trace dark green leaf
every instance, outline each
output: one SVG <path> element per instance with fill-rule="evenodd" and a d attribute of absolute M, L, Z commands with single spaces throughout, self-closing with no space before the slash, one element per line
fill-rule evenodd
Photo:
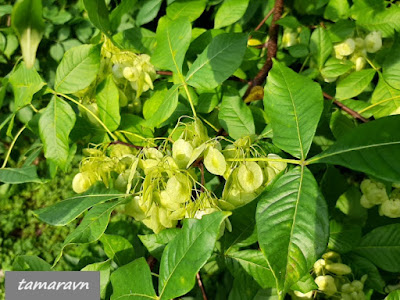
<path fill-rule="evenodd" d="M 142 257 L 122 267 L 120 267 L 112 273 L 111 277 L 111 281 L 113 288 L 113 293 L 110 300 L 135 300 L 158 299 L 154 290 L 150 269 L 145 259 Z"/>
<path fill-rule="evenodd" d="M 261 194 L 257 209 L 256 218 L 259 242 L 261 248 L 276 279 L 277 287 L 282 299 L 284 295 L 292 285 L 301 279 L 310 269 L 326 248 L 329 234 L 328 212 L 326 203 L 319 191 L 317 183 L 312 174 L 307 168 L 296 167 L 278 179 L 270 191 Z"/>
<path fill-rule="evenodd" d="M 97 204 L 114 199 L 126 196 L 114 190 L 105 188 L 103 185 L 95 185 L 86 192 L 57 203 L 53 205 L 35 211 L 35 214 L 43 221 L 51 225 L 61 226 L 67 224 L 76 218 L 89 208 Z"/>
<path fill-rule="evenodd" d="M 241 64 L 246 50 L 247 42 L 247 38 L 246 34 L 236 33 L 219 34 L 214 38 L 209 45 L 198 57 L 188 71 L 186 78 L 187 83 L 193 87 L 207 89 L 213 89 L 223 82 L 237 70 Z"/>
<path fill-rule="evenodd" d="M 242 18 L 246 11 L 247 7 L 249 3 L 249 0 L 224 0 L 224 1 L 217 11 L 215 18 L 215 28 L 225 27 L 234 23 Z"/>
<path fill-rule="evenodd" d="M 390 225 L 383 226 L 376 228 L 363 237 L 358 247 L 354 249 L 354 252 L 366 258 L 383 270 L 391 272 L 399 272 L 400 268 L 400 224 L 392 224 Z"/>
<path fill-rule="evenodd" d="M 13 271 L 51 271 L 51 266 L 47 262 L 40 258 L 36 256 L 22 255 L 23 256 L 18 256 L 15 260 L 12 267 Z"/>
<path fill-rule="evenodd" d="M 157 15 L 162 3 L 162 0 L 145 0 L 139 11 L 139 12 L 136 18 L 136 22 L 138 26 L 148 23 L 154 19 Z"/>
<path fill-rule="evenodd" d="M 172 21 L 181 17 L 186 17 L 192 22 L 200 17 L 206 7 L 207 1 L 203 0 L 176 0 L 167 7 L 166 11 L 168 16 Z"/>
<path fill-rule="evenodd" d="M 400 131 L 397 129 L 400 123 L 400 116 L 390 116 L 360 125 L 339 138 L 330 148 L 309 160 L 308 163 L 325 163 L 336 164 L 369 174 L 378 178 L 392 182 L 400 182 L 400 162 L 397 158 L 400 154 Z"/>
<path fill-rule="evenodd" d="M 100 240 L 104 247 L 104 251 L 108 257 L 114 261 L 120 267 L 127 264 L 133 260 L 135 256 L 134 249 L 131 243 L 126 239 L 121 236 L 117 235 L 103 234 Z"/>
<path fill-rule="evenodd" d="M 41 180 L 38 178 L 36 166 L 25 166 L 27 167 L 19 168 L 1 168 L 0 171 L 0 182 L 15 184 L 17 184 L 29 182 L 41 183 Z"/>
<path fill-rule="evenodd" d="M 322 69 L 324 65 L 327 58 L 331 55 L 333 48 L 333 46 L 329 36 L 327 32 L 324 28 L 320 27 L 313 31 L 310 41 L 310 49 L 312 56 L 316 62 L 320 70 Z"/>
<path fill-rule="evenodd" d="M 138 238 L 139 237 L 141 241 L 150 253 L 153 256 L 158 260 L 160 260 L 165 247 L 169 242 L 173 240 L 180 231 L 180 229 L 176 228 L 172 228 L 170 229 L 166 229 L 161 231 L 160 233 L 156 234 L 139 235 Z"/>
<path fill-rule="evenodd" d="M 186 219 L 181 232 L 168 245 L 165 249 L 160 263 L 159 288 L 159 300 L 165 300 L 174 298 L 185 294 L 193 288 L 196 274 L 207 261 L 211 255 L 222 223 L 230 214 L 226 212 L 216 212 L 209 215 L 205 215 L 201 220 L 191 219 Z"/>
<path fill-rule="evenodd" d="M 88 13 L 89 18 L 92 23 L 106 35 L 110 37 L 111 35 L 111 24 L 109 18 L 109 13 L 105 3 L 104 0 L 83 0 L 83 2 L 85 6 L 85 8 Z"/>
<path fill-rule="evenodd" d="M 309 150 L 323 109 L 323 103 L 322 92 L 320 86 L 311 80 L 296 73 L 278 61 L 274 61 L 273 66 L 269 74 L 264 96 L 264 104 L 266 112 L 271 121 L 273 133 L 273 140 L 274 144 L 283 150 L 298 158 L 305 159 Z"/>

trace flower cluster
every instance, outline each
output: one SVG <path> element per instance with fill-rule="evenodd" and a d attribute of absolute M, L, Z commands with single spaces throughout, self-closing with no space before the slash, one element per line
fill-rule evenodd
<path fill-rule="evenodd" d="M 388 196 L 386 185 L 383 183 L 375 180 L 369 179 L 364 179 L 361 183 L 360 187 L 363 194 L 360 200 L 362 206 L 366 208 L 370 208 L 376 205 L 380 205 L 379 210 L 380 215 L 386 216 L 392 218 L 400 218 L 400 186 L 396 184 L 393 184 L 394 189 L 390 191 L 390 196 Z"/>
<path fill-rule="evenodd" d="M 340 255 L 335 252 L 331 251 L 324 254 L 321 259 L 317 260 L 314 264 L 313 271 L 315 277 L 314 281 L 318 287 L 318 292 L 323 293 L 327 299 L 328 298 L 346 300 L 365 300 L 365 295 L 363 291 L 365 282 L 367 278 L 366 274 L 359 280 L 354 280 L 352 281 L 346 276 L 351 274 L 352 272 L 351 268 L 347 265 L 342 263 Z M 312 299 L 315 291 L 311 291 L 307 293 L 302 293 L 297 291 L 293 291 L 292 299 Z"/>
<path fill-rule="evenodd" d="M 209 138 L 206 128 L 199 119 L 187 123 L 179 122 L 177 127 L 171 133 L 159 146 L 155 147 L 154 141 L 148 141 L 152 146 L 142 148 L 119 144 L 108 145 L 104 148 L 92 148 L 83 150 L 87 157 L 81 162 L 80 171 L 73 180 L 73 188 L 75 192 L 80 193 L 85 191 L 97 181 L 101 181 L 108 187 L 113 187 L 132 196 L 132 200 L 126 206 L 126 213 L 143 223 L 157 233 L 165 228 L 171 228 L 176 226 L 179 220 L 186 218 L 200 218 L 204 215 L 219 210 L 232 210 L 249 202 L 256 198 L 266 186 L 280 173 L 286 168 L 286 163 L 276 154 L 266 154 L 254 143 L 250 137 L 245 137 L 233 142 L 223 137 Z M 209 173 L 220 176 L 221 180 L 225 179 L 225 186 L 220 199 L 204 185 L 204 167 Z M 223 149 L 222 144 L 227 144 Z"/>

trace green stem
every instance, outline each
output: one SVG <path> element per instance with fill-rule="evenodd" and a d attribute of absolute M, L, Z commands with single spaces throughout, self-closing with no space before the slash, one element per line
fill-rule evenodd
<path fill-rule="evenodd" d="M 226 161 L 231 162 L 235 162 L 235 161 L 239 162 L 244 161 L 251 161 L 255 162 L 260 161 L 267 161 L 284 162 L 293 164 L 302 165 L 304 161 L 291 159 L 287 159 L 279 158 L 281 159 L 276 158 L 260 157 L 256 157 L 254 158 L 237 158 L 239 159 L 230 158 L 226 159 Z"/>
<path fill-rule="evenodd" d="M 10 146 L 6 155 L 5 159 L 1 168 L 5 168 L 7 164 L 9 158 L 12 150 L 18 138 L 25 129 L 26 129 L 27 125 L 25 125 L 20 129 L 14 138 Z"/>
<path fill-rule="evenodd" d="M 197 116 L 193 103 L 190 93 L 188 89 L 187 83 L 185 82 L 184 81 L 183 85 L 188 98 L 188 100 L 190 104 L 193 114 L 193 115 L 196 119 Z"/>
<path fill-rule="evenodd" d="M 59 93 L 51 89 L 49 89 L 54 95 L 62 97 L 74 103 L 83 109 L 93 117 L 105 130 L 111 137 L 114 141 L 119 140 L 98 117 L 97 115 L 90 110 L 85 106 L 78 101 L 74 99 L 73 98 L 61 93 Z"/>

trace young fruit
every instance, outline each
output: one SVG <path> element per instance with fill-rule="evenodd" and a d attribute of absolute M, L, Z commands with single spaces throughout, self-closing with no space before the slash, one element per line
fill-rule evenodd
<path fill-rule="evenodd" d="M 350 267 L 344 264 L 340 263 L 332 263 L 330 264 L 326 264 L 325 269 L 328 271 L 337 275 L 346 275 L 351 273 L 352 271 Z"/>
<path fill-rule="evenodd" d="M 179 140 L 175 141 L 172 147 L 172 156 L 180 168 L 185 169 L 187 166 L 193 153 L 193 148 L 191 144 L 183 139 L 177 139 Z"/>
<path fill-rule="evenodd" d="M 347 56 L 351 55 L 354 51 L 356 47 L 356 44 L 354 40 L 350 38 L 343 42 L 336 45 L 334 47 L 335 54 L 337 59 L 341 59 L 345 56 Z"/>
<path fill-rule="evenodd" d="M 204 160 L 204 164 L 208 171 L 213 174 L 222 176 L 225 172 L 227 165 L 225 159 L 225 158 L 221 152 L 217 149 L 213 147 L 209 147 L 206 151 L 206 154 Z"/>
<path fill-rule="evenodd" d="M 90 173 L 88 172 L 83 172 L 76 174 L 73 180 L 72 185 L 73 190 L 77 193 L 82 193 L 86 191 L 91 187 L 94 182 Z"/>
<path fill-rule="evenodd" d="M 315 282 L 318 286 L 318 288 L 319 290 L 324 292 L 327 296 L 331 296 L 335 294 L 337 292 L 337 288 L 335 284 L 335 281 L 333 277 L 329 275 L 324 275 L 326 276 L 319 276 L 315 278 Z"/>
<path fill-rule="evenodd" d="M 263 177 L 263 173 L 261 167 L 255 162 L 248 162 L 241 164 L 239 168 L 238 167 L 237 177 L 237 181 L 244 191 L 248 192 L 252 192 L 259 188 L 262 184 L 264 179 Z"/>
<path fill-rule="evenodd" d="M 372 31 L 374 32 L 370 32 L 365 38 L 365 47 L 367 52 L 370 53 L 375 53 L 381 49 L 382 47 L 382 36 L 381 32 L 377 31 Z"/>

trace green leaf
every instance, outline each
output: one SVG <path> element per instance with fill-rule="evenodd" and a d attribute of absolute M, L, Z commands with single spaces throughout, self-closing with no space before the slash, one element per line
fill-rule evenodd
<path fill-rule="evenodd" d="M 347 19 L 349 16 L 350 12 L 350 8 L 348 2 L 345 0 L 330 0 L 328 4 L 325 9 L 324 16 L 324 18 L 329 19 L 333 21 L 337 21 L 340 19 Z"/>
<path fill-rule="evenodd" d="M 127 14 L 131 14 L 133 10 L 137 9 L 137 0 L 121 0 L 115 9 L 113 9 L 109 17 L 111 25 L 111 30 L 116 31 L 121 23 L 121 19 Z"/>
<path fill-rule="evenodd" d="M 165 300 L 174 298 L 185 294 L 193 288 L 196 274 L 212 254 L 221 225 L 225 218 L 230 214 L 226 212 L 216 212 L 211 214 L 203 216 L 202 220 L 190 219 L 186 219 L 180 233 L 176 237 L 173 241 L 171 241 L 165 249 L 160 263 L 159 286 L 159 300 Z"/>
<path fill-rule="evenodd" d="M 234 210 L 229 220 L 232 226 L 232 232 L 226 231 L 221 239 L 223 247 L 224 253 L 226 256 L 231 251 L 235 250 L 235 248 L 244 247 L 253 244 L 257 241 L 257 231 L 255 227 L 255 218 L 254 218 L 256 207 L 256 201 L 252 201 L 246 205 Z"/>
<path fill-rule="evenodd" d="M 395 49 L 399 49 L 400 45 L 400 35 L 396 35 L 395 41 L 393 45 L 390 50 L 390 55 L 387 55 L 383 63 L 382 67 L 383 73 L 383 77 L 389 85 L 396 89 L 400 89 L 400 53 Z"/>
<path fill-rule="evenodd" d="M 90 20 L 94 26 L 95 26 L 102 32 L 109 37 L 111 37 L 111 24 L 109 18 L 109 13 L 105 3 L 104 0 L 83 0 L 84 5 L 87 12 Z"/>
<path fill-rule="evenodd" d="M 135 256 L 134 249 L 131 243 L 126 239 L 121 236 L 117 235 L 103 234 L 100 240 L 104 247 L 104 251 L 108 257 L 114 261 L 119 267 L 125 265 L 133 260 Z"/>
<path fill-rule="evenodd" d="M 400 154 L 400 132 L 397 128 L 400 123 L 400 116 L 390 116 L 360 125 L 339 138 L 330 148 L 314 157 L 309 160 L 307 164 L 318 163 L 322 163 L 337 164 L 358 171 L 363 172 L 378 178 L 392 182 L 400 182 L 400 162 L 397 158 Z"/>
<path fill-rule="evenodd" d="M 38 178 L 36 166 L 25 166 L 27 167 L 19 168 L 1 168 L 0 171 L 0 182 L 8 183 L 13 184 L 17 184 L 29 182 L 41 183 L 41 180 Z"/>
<path fill-rule="evenodd" d="M 321 27 L 315 29 L 312 34 L 310 40 L 310 51 L 312 56 L 316 62 L 319 69 L 322 69 L 327 59 L 331 54 L 333 50 L 333 46 L 329 35 L 325 29 Z"/>
<path fill-rule="evenodd" d="M 312 174 L 307 168 L 296 167 L 278 179 L 270 191 L 264 193 L 260 195 L 256 215 L 256 220 L 258 232 L 259 244 L 276 279 L 276 286 L 282 299 L 290 287 L 308 273 L 310 269 L 326 248 L 329 234 L 329 228 L 327 206 L 324 199 Z"/>
<path fill-rule="evenodd" d="M 211 89 L 215 88 L 231 76 L 241 65 L 247 46 L 247 35 L 240 33 L 229 33 L 216 36 L 202 53 L 198 57 L 188 71 L 186 78 L 188 84 L 196 88 Z"/>
<path fill-rule="evenodd" d="M 27 68 L 23 62 L 17 68 L 11 75 L 9 79 L 13 89 L 15 105 L 14 108 L 14 112 L 18 111 L 21 108 L 31 103 L 33 95 L 39 91 L 45 84 L 40 76 L 34 68 Z"/>
<path fill-rule="evenodd" d="M 372 94 L 371 100 L 371 104 L 375 105 L 373 112 L 375 118 L 379 118 L 393 114 L 400 114 L 400 90 L 391 87 L 385 80 L 383 76 L 379 73 L 379 81 L 375 89 Z"/>
<path fill-rule="evenodd" d="M 75 113 L 69 104 L 60 98 L 54 96 L 40 117 L 39 122 L 39 134 L 44 146 L 44 154 L 47 159 L 55 163 L 64 171 L 67 167 L 68 158 L 69 152 L 69 135 L 74 126 L 76 118 Z"/>
<path fill-rule="evenodd" d="M 107 261 L 90 264 L 81 269 L 81 271 L 98 272 L 100 272 L 100 293 L 101 299 L 104 299 L 106 294 L 107 286 L 110 280 L 111 266 L 111 260 L 105 260 Z"/>
<path fill-rule="evenodd" d="M 126 195 L 118 192 L 114 190 L 105 188 L 103 185 L 95 185 L 86 192 L 44 208 L 39 209 L 34 212 L 40 220 L 51 225 L 60 226 L 66 225 L 76 218 L 89 208 L 99 203 L 105 202 L 114 199 L 125 197 Z"/>
<path fill-rule="evenodd" d="M 110 300 L 135 300 L 158 299 L 155 292 L 152 281 L 151 272 L 149 267 L 145 259 L 142 257 L 122 267 L 120 267 L 112 273 L 111 277 L 111 281 L 113 288 L 113 293 Z"/>
<path fill-rule="evenodd" d="M 185 55 L 190 43 L 191 35 L 191 24 L 187 18 L 182 18 L 172 21 L 165 17 L 164 17 L 159 20 L 156 33 L 157 45 L 150 61 L 158 68 L 172 71 L 178 75 L 182 74 L 182 66 Z"/>
<path fill-rule="evenodd" d="M 138 12 L 136 19 L 136 24 L 139 26 L 148 23 L 154 19 L 157 15 L 160 9 L 162 2 L 162 0 L 145 0 Z"/>
<path fill-rule="evenodd" d="M 131 51 L 137 53 L 141 53 L 152 54 L 153 51 L 156 44 L 156 37 L 155 39 L 156 34 L 153 32 L 144 28 L 131 28 L 118 33 L 114 36 L 114 40 L 122 49 Z"/>
<path fill-rule="evenodd" d="M 333 77 L 337 77 L 342 75 L 349 71 L 354 66 L 351 64 L 345 64 L 339 63 L 337 64 L 333 64 L 325 66 L 321 71 L 321 75 L 326 78 Z"/>
<path fill-rule="evenodd" d="M 162 103 L 160 103 L 157 109 L 153 114 L 147 121 L 148 125 L 152 127 L 157 127 L 167 120 L 173 113 L 177 107 L 178 104 L 179 90 L 180 85 L 177 84 L 173 86 L 166 93 Z"/>
<path fill-rule="evenodd" d="M 400 298 L 400 290 L 395 290 L 391 292 L 390 293 L 384 300 L 399 300 Z"/>
<path fill-rule="evenodd" d="M 234 23 L 241 19 L 245 13 L 249 3 L 249 0 L 224 0 L 224 1 L 217 11 L 215 18 L 215 24 L 214 28 L 218 28 L 225 27 Z"/>
<path fill-rule="evenodd" d="M 240 251 L 232 251 L 224 257 L 233 261 L 239 264 L 262 288 L 267 288 L 275 286 L 275 280 L 273 275 L 264 256 L 261 251 L 255 250 L 244 250 Z"/>
<path fill-rule="evenodd" d="M 400 268 L 400 224 L 392 224 L 390 225 L 382 226 L 374 229 L 363 237 L 358 247 L 354 249 L 354 252 L 366 258 L 383 270 L 391 272 L 399 272 Z"/>
<path fill-rule="evenodd" d="M 218 115 L 219 121 L 222 127 L 228 132 L 230 136 L 236 140 L 243 136 L 247 136 L 255 134 L 255 127 L 254 123 L 253 116 L 250 109 L 239 96 L 225 96 L 222 101 Z"/>
<path fill-rule="evenodd" d="M 333 134 L 336 139 L 355 127 L 355 122 L 339 109 L 337 109 L 334 113 L 333 111 L 331 118 L 329 126 Z"/>
<path fill-rule="evenodd" d="M 367 288 L 371 288 L 375 290 L 380 293 L 383 293 L 386 284 L 379 272 L 379 271 L 375 265 L 367 259 L 363 257 L 353 254 L 355 253 L 351 253 L 345 256 L 345 263 L 350 266 L 355 277 L 356 278 L 360 278 L 367 273 L 368 276 L 365 285 Z"/>
<path fill-rule="evenodd" d="M 142 138 L 153 138 L 153 132 L 149 125 L 145 120 L 138 116 L 133 114 L 121 114 L 121 122 L 119 130 L 127 132 L 125 135 L 128 140 L 134 145 L 138 145 L 138 146 L 146 144 L 146 140 Z"/>
<path fill-rule="evenodd" d="M 167 7 L 166 11 L 168 16 L 172 21 L 181 17 L 186 17 L 192 22 L 200 17 L 206 7 L 207 1 L 203 0 L 176 0 Z"/>
<path fill-rule="evenodd" d="M 349 99 L 354 97 L 358 95 L 364 91 L 372 80 L 374 76 L 376 71 L 373 69 L 366 69 L 360 71 L 354 72 L 342 80 L 341 79 L 337 85 L 335 98 L 339 100 Z"/>
<path fill-rule="evenodd" d="M 113 131 L 117 129 L 119 125 L 121 120 L 119 104 L 119 92 L 117 87 L 113 80 L 113 76 L 110 75 L 98 85 L 96 89 L 96 102 L 98 107 L 99 115 L 100 120 L 105 124 L 110 131 Z"/>
<path fill-rule="evenodd" d="M 170 229 L 166 229 L 157 234 L 153 234 L 141 235 L 138 236 L 141 241 L 146 248 L 152 256 L 153 256 L 158 260 L 160 260 L 165 247 L 171 241 L 179 234 L 180 230 L 181 229 L 176 228 L 172 228 Z"/>
<path fill-rule="evenodd" d="M 23 256 L 18 256 L 15 260 L 12 266 L 13 271 L 51 271 L 51 266 L 47 262 L 40 258 L 36 256 L 22 255 Z"/>
<path fill-rule="evenodd" d="M 60 253 L 56 259 L 55 262 L 56 264 L 60 258 L 63 252 L 64 248 L 70 244 L 77 244 L 90 243 L 98 240 L 102 236 L 106 229 L 109 222 L 110 216 L 112 212 L 115 208 L 121 202 L 117 201 L 110 202 L 102 203 L 96 205 L 91 209 L 88 212 L 82 220 L 78 227 L 69 234 L 65 239 L 61 249 Z"/>
<path fill-rule="evenodd" d="M 299 291 L 303 293 L 307 293 L 313 290 L 317 290 L 318 289 L 318 285 L 315 283 L 314 278 L 311 274 L 307 273 L 297 282 L 293 285 L 292 284 L 291 289 L 295 291 Z"/>
<path fill-rule="evenodd" d="M 274 61 L 273 67 L 269 73 L 264 95 L 264 106 L 267 114 L 271 121 L 273 133 L 273 140 L 274 144 L 283 150 L 298 158 L 305 159 L 311 145 L 323 108 L 323 99 L 321 89 L 319 85 L 311 80 L 296 73 L 278 61 Z"/>
<path fill-rule="evenodd" d="M 63 93 L 74 93 L 84 89 L 90 85 L 97 76 L 100 66 L 100 55 L 101 45 L 82 45 L 70 49 L 65 53 L 63 58 L 56 71 L 55 84 L 55 91 Z"/>
<path fill-rule="evenodd" d="M 345 253 L 350 251 L 357 245 L 361 238 L 361 227 L 353 224 L 346 224 L 340 223 L 334 220 L 330 220 L 330 233 L 328 247 L 329 249 L 339 253 Z"/>
<path fill-rule="evenodd" d="M 364 13 L 359 13 L 356 20 L 356 24 L 360 27 L 369 31 L 380 31 L 383 37 L 389 37 L 393 35 L 395 31 L 400 31 L 400 7 L 396 6 L 391 6 L 390 8 L 381 10 L 377 10 L 371 7 L 368 7 L 368 11 Z M 382 1 L 375 1 L 378 3 L 382 3 Z"/>
<path fill-rule="evenodd" d="M 23 56 L 27 68 L 32 68 L 35 62 L 36 52 L 44 32 L 45 26 L 42 16 L 42 0 L 19 0 L 14 4 L 11 17 L 12 25 L 19 38 Z"/>

